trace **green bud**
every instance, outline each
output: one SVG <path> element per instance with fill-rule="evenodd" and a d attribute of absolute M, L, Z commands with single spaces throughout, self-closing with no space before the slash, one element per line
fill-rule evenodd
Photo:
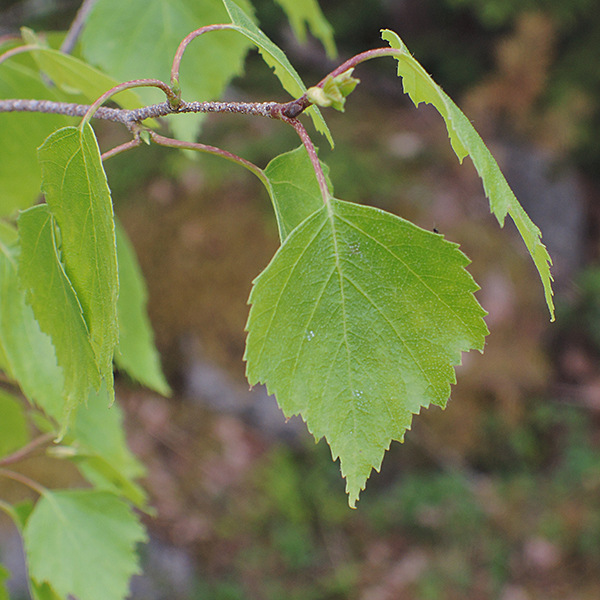
<path fill-rule="evenodd" d="M 355 68 L 351 68 L 339 75 L 334 78 L 333 81 L 337 86 L 342 96 L 345 97 L 349 95 L 355 88 L 358 83 L 360 83 L 359 79 L 352 77 L 352 74 Z"/>
<path fill-rule="evenodd" d="M 332 105 L 332 102 L 323 89 L 319 87 L 312 87 L 307 90 L 307 99 L 313 104 L 323 107 L 328 107 Z"/>

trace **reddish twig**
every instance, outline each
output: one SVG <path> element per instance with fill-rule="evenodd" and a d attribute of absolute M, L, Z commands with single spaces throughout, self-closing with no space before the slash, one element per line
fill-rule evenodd
<path fill-rule="evenodd" d="M 327 204 L 331 198 L 327 184 L 320 160 L 318 158 L 316 150 L 308 133 L 302 124 L 296 119 L 290 119 L 286 117 L 282 117 L 283 121 L 293 126 L 301 139 L 307 151 L 318 181 L 322 197 L 325 204 Z"/>
<path fill-rule="evenodd" d="M 85 24 L 87 18 L 94 6 L 97 0 L 84 0 L 77 13 L 61 45 L 60 51 L 65 53 L 70 54 L 74 48 Z"/>
<path fill-rule="evenodd" d="M 156 87 L 162 90 L 170 100 L 176 96 L 168 85 L 161 81 L 156 79 L 140 79 L 138 80 L 133 80 L 122 83 L 112 88 L 103 94 L 89 107 L 80 124 L 81 127 L 88 123 L 91 118 L 100 106 L 114 95 L 122 91 L 138 87 Z"/>
<path fill-rule="evenodd" d="M 0 476 L 8 478 L 23 484 L 36 492 L 41 495 L 45 495 L 48 490 L 44 487 L 28 477 L 19 473 L 5 469 L 0 469 Z"/>
<path fill-rule="evenodd" d="M 240 165 L 250 171 L 255 175 L 268 187 L 268 182 L 263 170 L 249 161 L 225 150 L 213 146 L 173 139 L 158 134 L 150 130 L 150 138 L 156 143 L 163 146 L 174 148 L 192 150 L 215 155 Z"/>
<path fill-rule="evenodd" d="M 205 33 L 212 31 L 230 29 L 235 27 L 231 24 L 212 24 L 214 25 L 205 26 L 190 33 L 180 44 L 177 50 L 173 61 L 171 73 L 171 85 L 178 88 L 179 84 L 179 73 L 180 65 L 184 52 L 191 41 L 196 38 Z"/>
<path fill-rule="evenodd" d="M 0 56 L 0 65 L 6 60 L 16 55 L 27 52 L 37 49 L 37 46 L 33 45 L 22 45 L 7 51 Z"/>
<path fill-rule="evenodd" d="M 142 142 L 141 138 L 138 136 L 132 140 L 115 147 L 101 155 L 101 159 L 103 162 L 114 156 L 133 148 L 139 146 Z"/>
<path fill-rule="evenodd" d="M 55 433 L 46 433 L 33 440 L 22 448 L 7 456 L 0 459 L 0 466 L 6 466 L 20 461 L 30 456 L 39 447 L 51 442 L 55 439 L 56 435 Z"/>

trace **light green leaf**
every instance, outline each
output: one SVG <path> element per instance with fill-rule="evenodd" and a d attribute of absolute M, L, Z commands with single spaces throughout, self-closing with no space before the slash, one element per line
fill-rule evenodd
<path fill-rule="evenodd" d="M 314 36 L 321 40 L 325 48 L 329 58 L 335 58 L 337 53 L 333 36 L 333 30 L 331 26 L 324 16 L 317 1 L 315 0 L 275 0 L 281 6 L 287 14 L 295 34 L 301 43 L 305 43 L 307 24 Z"/>
<path fill-rule="evenodd" d="M 29 440 L 28 426 L 22 403 L 12 396 L 3 390 L 0 390 L 0 457 L 7 455 L 25 445 Z"/>
<path fill-rule="evenodd" d="M 533 259 L 540 276 L 544 288 L 545 296 L 552 320 L 554 320 L 554 310 L 551 269 L 552 262 L 546 248 L 541 241 L 541 232 L 528 216 L 510 188 L 493 157 L 469 120 L 455 104 L 431 78 L 422 67 L 410 54 L 399 36 L 390 30 L 382 30 L 382 36 L 392 47 L 402 51 L 402 56 L 396 56 L 398 63 L 398 76 L 402 76 L 404 90 L 417 106 L 421 102 L 432 104 L 444 118 L 452 146 L 461 163 L 465 156 L 470 156 L 483 182 L 486 195 L 489 199 L 492 213 L 496 215 L 499 225 L 503 226 L 507 213 L 513 219 Z"/>
<path fill-rule="evenodd" d="M 118 301 L 119 341 L 115 355 L 117 366 L 127 372 L 132 379 L 164 395 L 170 395 L 170 389 L 162 372 L 159 355 L 154 345 L 152 329 L 146 311 L 147 293 L 143 277 L 133 248 L 122 226 L 117 222 L 116 232 L 120 290 Z"/>
<path fill-rule="evenodd" d="M 99 389 L 101 380 L 91 344 L 88 331 L 77 296 L 59 258 L 54 219 L 46 205 L 40 205 L 21 212 L 18 221 L 21 246 L 19 269 L 22 284 L 27 293 L 27 300 L 32 308 L 41 330 L 50 336 L 55 349 L 58 365 L 63 368 L 64 386 L 67 403 L 66 409 L 70 411 L 77 403 L 85 401 L 91 388 Z"/>
<path fill-rule="evenodd" d="M 98 394 L 92 391 L 86 405 L 79 405 L 67 438 L 73 437 L 72 445 L 76 450 L 73 458 L 86 478 L 99 489 L 111 491 L 128 499 L 141 509 L 145 508 L 147 500 L 144 490 L 133 481 L 145 475 L 145 469 L 127 447 L 123 426 L 123 413 L 116 402 L 109 409 L 109 399 L 105 384 Z"/>
<path fill-rule="evenodd" d="M 108 390 L 112 390 L 113 372 L 112 361 L 118 338 L 117 305 L 118 291 L 118 275 L 113 211 L 111 198 L 100 156 L 100 152 L 92 128 L 87 124 L 82 130 L 74 127 L 63 128 L 48 137 L 38 152 L 43 178 L 42 187 L 50 210 L 60 229 L 61 241 L 61 259 L 64 265 L 66 275 L 71 283 L 81 307 L 100 374 L 107 382 Z"/>
<path fill-rule="evenodd" d="M 227 14 L 220 0 L 168 0 L 99 0 L 89 17 L 82 38 L 82 54 L 91 63 L 99 67 L 112 77 L 122 81 L 141 78 L 156 78 L 169 83 L 172 62 L 179 43 L 192 31 L 206 25 L 227 22 Z M 223 31 L 206 35 L 194 40 L 186 51 L 182 63 L 179 81 L 185 101 L 206 101 L 218 99 L 232 78 L 242 73 L 244 59 L 249 48 L 248 42 L 233 32 Z M 168 120 L 179 138 L 190 140 L 195 139 L 201 114 L 176 115 Z M 148 102 L 163 101 L 156 91 L 139 90 L 141 97 Z"/>
<path fill-rule="evenodd" d="M 49 336 L 42 332 L 30 306 L 25 301 L 25 294 L 20 288 L 17 258 L 5 248 L 0 253 L 0 344 L 4 352 L 8 366 L 7 375 L 17 381 L 28 400 L 38 406 L 58 423 L 64 426 L 67 415 L 63 396 L 64 382 L 62 369 L 57 364 L 55 351 Z"/>
<path fill-rule="evenodd" d="M 135 548 L 138 543 L 146 541 L 146 534 L 138 519 L 127 504 L 109 492 L 83 490 L 47 492 L 38 502 L 24 529 L 24 543 L 31 577 L 40 586 L 46 581 L 63 599 L 70 595 L 82 600 L 122 600 L 128 593 L 128 581 L 132 575 L 140 572 Z"/>
<path fill-rule="evenodd" d="M 77 93 L 82 95 L 92 102 L 99 98 L 103 93 L 116 86 L 119 82 L 74 56 L 44 46 L 32 30 L 22 27 L 22 34 L 26 43 L 37 46 L 32 55 L 39 67 L 62 91 L 71 94 Z M 134 90 L 126 90 L 110 98 L 124 108 L 129 109 L 141 108 L 143 105 L 139 96 Z"/>
<path fill-rule="evenodd" d="M 293 229 L 313 213 L 323 207 L 323 200 L 318 182 L 307 152 L 303 145 L 292 151 L 287 152 L 276 157 L 268 164 L 264 172 L 269 182 L 268 190 L 272 201 L 278 225 L 280 238 L 282 242 L 286 239 Z M 332 189 L 330 182 L 328 182 L 331 191 Z M 325 165 L 323 169 L 327 172 Z"/>
<path fill-rule="evenodd" d="M 461 362 L 461 352 L 474 348 L 482 350 L 487 332 L 483 311 L 472 294 L 479 288 L 464 268 L 469 261 L 455 245 L 398 217 L 374 208 L 333 200 L 294 229 L 266 269 L 255 281 L 251 295 L 246 354 L 248 381 L 253 385 L 262 381 L 276 397 L 286 417 L 300 413 L 316 439 L 326 436 L 334 458 L 340 457 L 342 474 L 346 477 L 350 506 L 354 505 L 373 467 L 379 470 L 384 453 L 392 440 L 402 440 L 414 414 L 431 403 L 444 407 L 455 379 L 453 367 Z"/>
<path fill-rule="evenodd" d="M 59 115 L 31 113 L 0 113 L 0 215 L 9 215 L 18 209 L 29 207 L 37 201 L 40 195 L 41 172 L 37 160 L 37 147 L 55 130 L 68 124 L 68 119 Z M 0 65 L 0 99 L 20 98 L 58 100 L 56 93 L 43 85 L 37 72 L 13 60 L 9 60 Z"/>
<path fill-rule="evenodd" d="M 295 98 L 301 97 L 307 90 L 299 75 L 290 63 L 283 51 L 278 47 L 262 32 L 233 0 L 222 0 L 230 16 L 235 29 L 252 41 L 258 48 L 264 60 L 274 71 L 285 90 Z M 323 116 L 315 106 L 311 106 L 306 112 L 310 115 L 317 130 L 326 136 L 329 142 L 333 148 L 333 140 Z"/>

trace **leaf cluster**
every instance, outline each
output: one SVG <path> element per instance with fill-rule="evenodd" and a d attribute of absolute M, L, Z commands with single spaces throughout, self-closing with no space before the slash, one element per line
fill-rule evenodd
<path fill-rule="evenodd" d="M 252 288 L 245 357 L 249 384 L 265 383 L 287 417 L 300 414 L 316 438 L 326 437 L 334 459 L 339 458 L 350 504 L 353 508 L 373 468 L 378 470 L 392 440 L 402 441 L 415 413 L 432 404 L 445 407 L 463 351 L 483 350 L 487 328 L 474 292 L 479 288 L 465 268 L 470 261 L 454 244 L 393 214 L 334 198 L 333 186 L 298 115 L 306 110 L 316 129 L 334 144 L 318 105 L 343 110 L 345 100 L 360 81 L 351 75 L 359 63 L 382 56 L 394 56 L 406 91 L 414 101 L 432 103 L 445 120 L 452 146 L 460 159 L 471 156 L 501 226 L 507 214 L 513 218 L 538 268 L 552 314 L 549 260 L 538 230 L 515 199 L 493 158 L 465 116 L 424 71 L 394 32 L 382 32 L 391 47 L 370 51 L 348 60 L 309 91 L 282 51 L 255 25 L 250 4 L 228 0 L 119 1 L 98 0 L 85 26 L 78 57 L 55 50 L 30 30 L 22 31 L 22 45 L 11 46 L 0 65 L 0 99 L 67 101 L 82 106 L 86 116 L 78 122 L 62 114 L 1 113 L 0 145 L 0 365 L 13 391 L 0 394 L 0 466 L 8 466 L 53 441 L 47 452 L 55 459 L 73 461 L 90 484 L 89 489 L 51 491 L 7 468 L 0 473 L 32 487 L 41 497 L 31 509 L 0 503 L 22 533 L 27 554 L 32 597 L 38 600 L 75 598 L 118 600 L 126 595 L 128 579 L 139 570 L 135 546 L 147 537 L 133 508 L 148 511 L 146 495 L 136 481 L 145 470 L 127 448 L 114 391 L 113 368 L 161 394 L 169 394 L 145 310 L 147 294 L 133 248 L 115 217 L 102 159 L 146 142 L 212 153 L 244 166 L 261 180 L 272 202 L 282 245 Z M 200 114 L 173 114 L 167 119 L 175 138 L 163 137 L 155 120 L 130 124 L 133 140 L 102 155 L 90 120 L 97 106 L 110 97 L 122 109 L 136 109 L 155 101 L 156 87 L 167 93 L 169 111 L 184 113 L 182 95 L 215 111 L 236 111 L 276 118 L 295 127 L 303 146 L 274 158 L 264 169 L 226 151 L 196 143 Z M 290 103 L 211 103 L 241 71 L 244 57 L 253 44 L 293 99 Z M 331 32 L 315 2 L 281 2 L 300 38 L 305 34 L 305 22 L 333 54 Z M 29 442 L 29 422 L 34 423 L 40 436 Z"/>

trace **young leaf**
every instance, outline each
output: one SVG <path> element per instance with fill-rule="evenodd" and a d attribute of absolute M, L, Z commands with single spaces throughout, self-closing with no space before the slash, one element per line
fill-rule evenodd
<path fill-rule="evenodd" d="M 59 115 L 30 113 L 26 115 L 18 113 L 0 113 L 0 216 L 12 214 L 15 210 L 33 205 L 39 197 L 40 191 L 41 174 L 37 160 L 37 148 L 47 136 L 57 129 L 69 124 L 65 117 Z M 50 90 L 43 85 L 37 72 L 24 66 L 12 59 L 0 65 L 0 99 L 21 98 L 59 100 L 54 90 Z"/>
<path fill-rule="evenodd" d="M 24 413 L 23 406 L 18 400 L 3 390 L 0 390 L 0 457 L 7 455 L 25 445 L 29 440 L 28 426 L 26 417 Z"/>
<path fill-rule="evenodd" d="M 153 334 L 146 311 L 147 293 L 143 277 L 133 248 L 122 227 L 117 221 L 116 232 L 120 290 L 117 306 L 119 322 L 119 342 L 115 356 L 116 365 L 125 371 L 134 380 L 164 395 L 170 395 L 170 389 L 163 375 L 158 354 L 153 341 Z"/>
<path fill-rule="evenodd" d="M 457 246 L 398 217 L 373 208 L 333 200 L 298 226 L 288 237 L 264 272 L 256 279 L 251 293 L 246 354 L 249 383 L 265 382 L 270 393 L 274 393 L 286 417 L 300 413 L 317 440 L 325 435 L 335 460 L 339 455 L 350 503 L 353 507 L 373 467 L 379 470 L 384 453 L 392 440 L 402 440 L 414 414 L 431 403 L 444 407 L 450 394 L 450 384 L 456 382 L 453 367 L 461 362 L 461 352 L 474 348 L 482 350 L 487 332 L 483 311 L 472 294 L 479 288 L 464 268 L 469 262 Z"/>
<path fill-rule="evenodd" d="M 313 213 L 323 207 L 323 200 L 315 172 L 305 147 L 302 145 L 296 149 L 280 155 L 271 160 L 264 172 L 269 182 L 268 190 L 272 201 L 277 221 L 281 242 L 285 240 L 292 230 Z M 333 189 L 329 181 L 329 189 Z M 326 173 L 328 168 L 324 167 Z"/>
<path fill-rule="evenodd" d="M 156 78 L 168 83 L 173 58 L 180 42 L 192 31 L 203 26 L 227 21 L 227 14 L 220 0 L 169 0 L 99 0 L 89 17 L 82 38 L 82 54 L 91 63 L 98 66 L 111 76 L 122 81 L 141 78 Z M 224 31 L 205 35 L 194 41 L 185 52 L 179 79 L 184 99 L 190 101 L 206 101 L 218 99 L 231 80 L 242 73 L 244 59 L 250 46 L 246 40 L 232 32 Z M 169 121 L 178 138 L 190 140 L 195 139 L 201 115 L 179 115 Z M 156 101 L 157 93 L 153 91 L 139 90 L 140 96 L 148 102 Z"/>
<path fill-rule="evenodd" d="M 329 23 L 325 18 L 317 1 L 315 0 L 275 0 L 281 6 L 287 14 L 295 34 L 301 43 L 305 43 L 307 24 L 310 29 L 312 34 L 322 42 L 329 58 L 335 58 L 337 54 L 333 34 L 333 29 Z"/>
<path fill-rule="evenodd" d="M 306 88 L 300 77 L 281 49 L 274 44 L 252 21 L 233 0 L 222 0 L 228 12 L 235 29 L 252 41 L 258 48 L 264 60 L 274 71 L 286 91 L 296 98 L 300 97 L 306 92 Z M 333 138 L 321 113 L 314 105 L 305 111 L 310 115 L 317 131 L 325 135 L 333 148 Z"/>
<path fill-rule="evenodd" d="M 115 347 L 118 341 L 117 303 L 118 293 L 118 275 L 113 211 L 111 198 L 100 156 L 100 152 L 92 129 L 87 123 L 82 130 L 75 127 L 64 128 L 49 136 L 38 152 L 43 178 L 42 188 L 45 194 L 47 203 L 60 229 L 61 239 L 61 259 L 81 307 L 100 374 L 107 381 L 108 389 L 112 390 L 113 369 L 112 364 Z"/>
<path fill-rule="evenodd" d="M 513 219 L 533 259 L 540 276 L 544 288 L 546 301 L 553 321 L 554 311 L 552 284 L 552 277 L 550 271 L 551 259 L 541 240 L 541 233 L 525 212 L 507 183 L 496 162 L 477 132 L 465 115 L 432 79 L 423 68 L 410 54 L 399 36 L 390 30 L 382 30 L 382 38 L 388 42 L 390 46 L 403 52 L 402 56 L 397 56 L 398 64 L 398 76 L 402 76 L 404 90 L 417 106 L 421 102 L 432 104 L 444 118 L 452 146 L 461 163 L 465 156 L 470 156 L 483 182 L 486 195 L 489 199 L 492 213 L 496 215 L 499 224 L 503 226 L 507 213 Z"/>
<path fill-rule="evenodd" d="M 34 403 L 58 423 L 64 426 L 64 422 L 67 416 L 63 397 L 64 379 L 62 370 L 57 364 L 55 351 L 49 336 L 42 332 L 30 306 L 25 301 L 25 294 L 20 288 L 17 260 L 13 254 L 4 247 L 0 254 L 0 342 L 9 367 L 8 375 L 19 383 L 20 388 L 30 402 Z"/>
<path fill-rule="evenodd" d="M 54 220 L 47 205 L 39 205 L 20 213 L 18 222 L 21 245 L 21 252 L 19 262 L 19 271 L 22 283 L 27 293 L 27 300 L 32 308 L 41 330 L 50 336 L 55 349 L 58 364 L 63 370 L 65 395 L 69 412 L 78 403 L 86 400 L 91 388 L 99 389 L 101 380 L 90 340 L 88 331 L 77 296 L 62 266 L 57 246 Z"/>
<path fill-rule="evenodd" d="M 36 49 L 32 51 L 32 55 L 41 70 L 63 91 L 70 94 L 79 93 L 92 103 L 106 91 L 118 85 L 118 81 L 72 55 L 66 54 L 43 45 L 33 31 L 27 28 L 22 28 L 22 35 L 27 44 L 37 45 Z M 133 90 L 126 90 L 110 98 L 125 109 L 134 109 L 143 107 L 139 95 Z"/>
<path fill-rule="evenodd" d="M 139 572 L 138 558 L 134 548 L 138 543 L 146 541 L 145 531 L 128 505 L 113 494 L 101 491 L 74 490 L 66 491 L 47 492 L 38 502 L 26 525 L 24 532 L 24 542 L 31 577 L 40 586 L 46 581 L 60 597 L 66 598 L 70 595 L 82 600 L 121 600 L 127 595 L 129 577 Z"/>

